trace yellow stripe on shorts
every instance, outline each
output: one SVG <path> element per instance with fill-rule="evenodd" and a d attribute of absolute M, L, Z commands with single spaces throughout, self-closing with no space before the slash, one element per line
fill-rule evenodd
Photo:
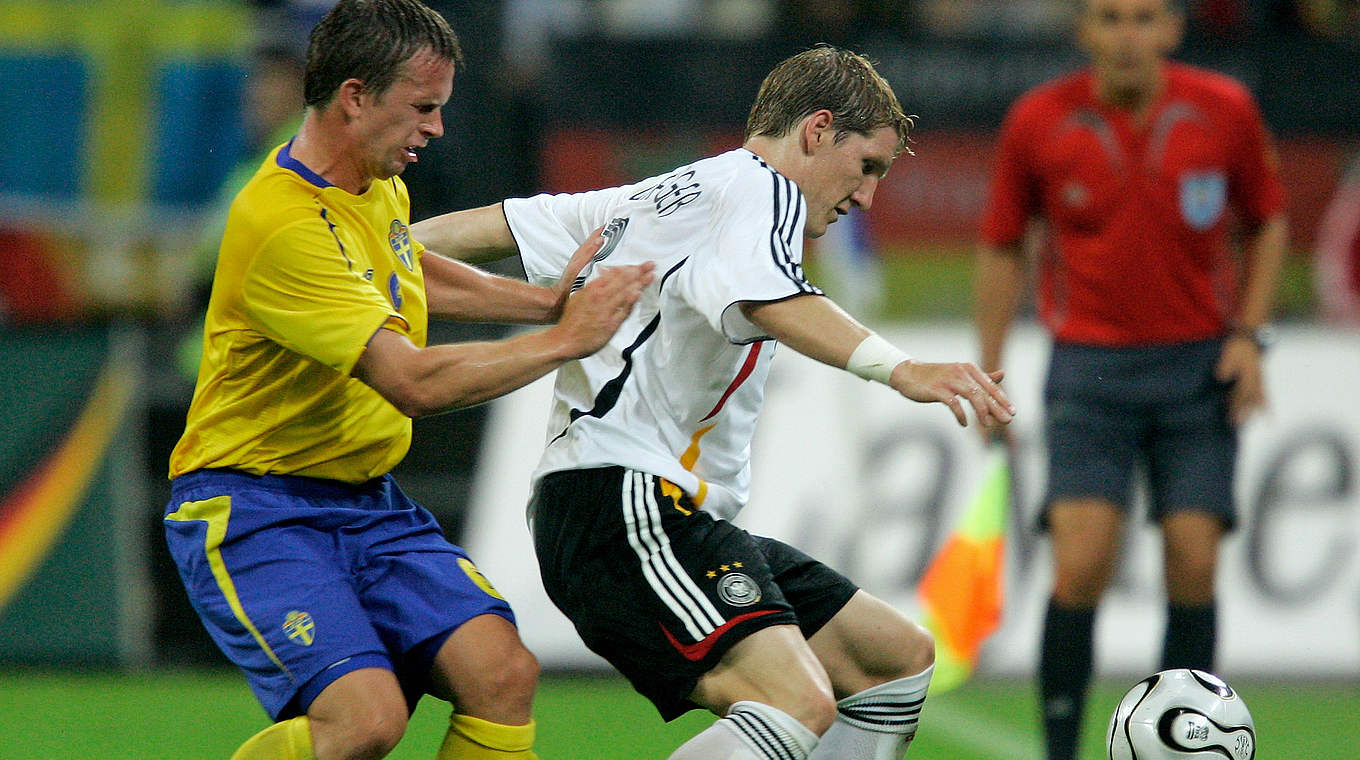
<path fill-rule="evenodd" d="M 227 532 L 231 506 L 230 496 L 224 495 L 201 501 L 185 502 L 174 512 L 164 519 L 183 522 L 194 521 L 204 521 L 207 525 L 204 549 L 210 567 L 219 588 L 239 622 L 247 629 L 270 660 L 286 675 L 292 680 L 292 675 L 273 651 L 259 630 L 247 615 L 222 557 L 220 548 Z"/>

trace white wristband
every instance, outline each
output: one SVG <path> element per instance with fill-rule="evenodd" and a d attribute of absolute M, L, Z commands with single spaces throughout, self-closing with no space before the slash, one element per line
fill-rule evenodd
<path fill-rule="evenodd" d="M 870 333 L 853 351 L 846 365 L 846 370 L 864 379 L 888 384 L 890 376 L 898 364 L 912 360 L 911 356 L 892 345 L 875 333 Z"/>

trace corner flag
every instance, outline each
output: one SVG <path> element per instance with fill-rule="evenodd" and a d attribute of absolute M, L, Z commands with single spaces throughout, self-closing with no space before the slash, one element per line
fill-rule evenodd
<path fill-rule="evenodd" d="M 950 535 L 929 564 L 917 591 L 925 614 L 924 623 L 936 638 L 936 663 L 930 691 L 939 693 L 956 688 L 967 679 L 975 666 L 981 644 L 1000 624 L 1003 600 L 1005 531 L 1010 497 L 1011 481 L 1007 445 L 1000 443 L 989 444 L 980 488 Z"/>

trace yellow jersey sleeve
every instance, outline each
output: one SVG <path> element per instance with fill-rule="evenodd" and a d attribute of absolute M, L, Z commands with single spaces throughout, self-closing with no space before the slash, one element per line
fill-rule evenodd
<path fill-rule="evenodd" d="M 406 334 L 410 331 L 406 319 L 396 312 L 371 280 L 364 280 L 366 270 L 355 272 L 355 265 L 322 216 L 318 217 L 296 222 L 278 231 L 267 240 L 244 273 L 242 292 L 244 308 L 260 332 L 282 346 L 348 375 L 374 333 L 385 326 Z"/>

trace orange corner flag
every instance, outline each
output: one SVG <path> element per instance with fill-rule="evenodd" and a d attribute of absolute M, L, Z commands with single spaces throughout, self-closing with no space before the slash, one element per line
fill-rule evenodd
<path fill-rule="evenodd" d="M 1004 544 L 1011 485 L 1007 448 L 1002 444 L 993 444 L 989 446 L 981 486 L 953 531 L 931 561 L 918 588 L 918 593 L 924 612 L 924 623 L 936 638 L 936 662 L 930 690 L 939 693 L 956 688 L 968 678 L 976 664 L 981 643 L 999 626 L 1002 613 L 1004 573 Z"/>

